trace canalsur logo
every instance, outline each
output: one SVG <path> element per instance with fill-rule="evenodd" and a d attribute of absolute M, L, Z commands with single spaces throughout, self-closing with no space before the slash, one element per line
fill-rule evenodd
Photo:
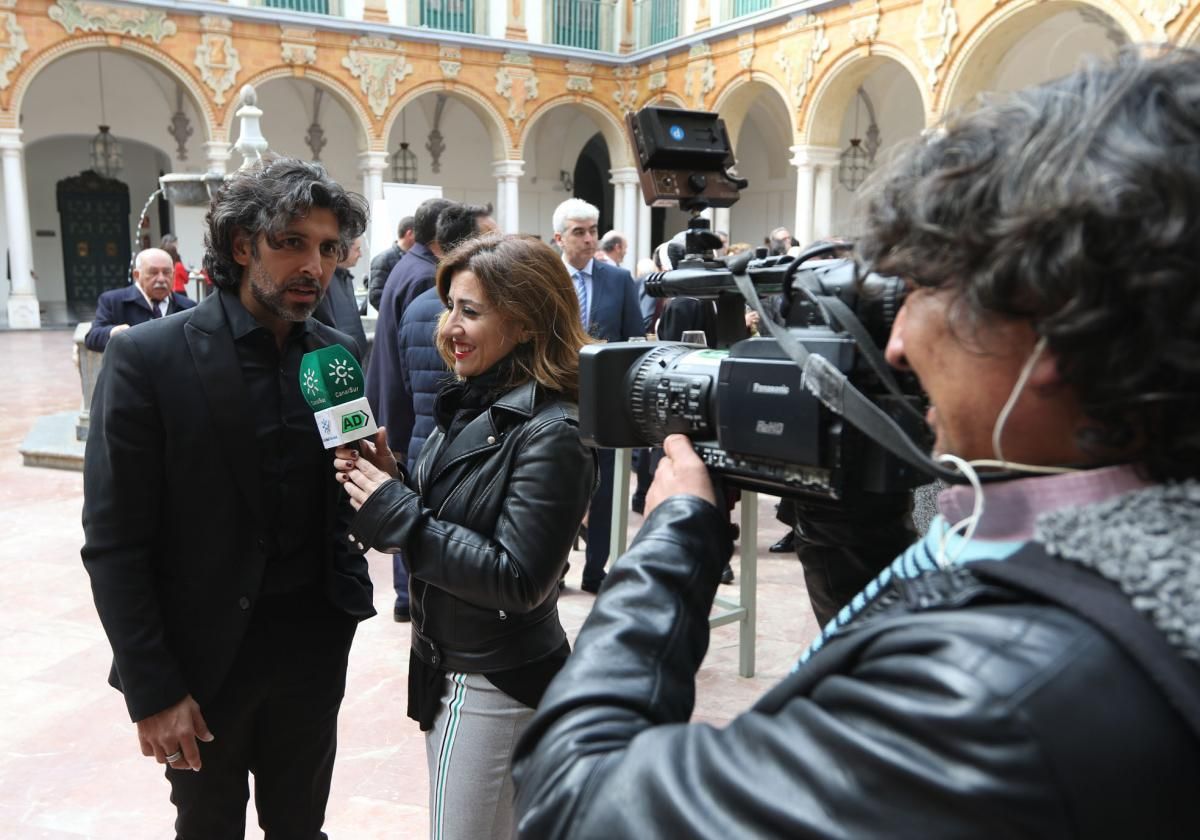
<path fill-rule="evenodd" d="M 309 396 L 317 396 L 319 392 L 319 377 L 317 371 L 311 368 L 307 368 L 304 372 L 302 383 L 303 387 Z"/>
<path fill-rule="evenodd" d="M 329 368 L 335 382 L 339 385 L 344 386 L 355 380 L 354 373 L 348 360 L 344 359 L 335 359 L 329 363 Z"/>

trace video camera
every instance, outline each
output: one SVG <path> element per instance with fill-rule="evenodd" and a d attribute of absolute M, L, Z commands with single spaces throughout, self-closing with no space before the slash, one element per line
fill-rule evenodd
<path fill-rule="evenodd" d="M 875 442 L 877 436 L 848 423 L 840 401 L 843 393 L 870 401 L 861 424 L 872 431 L 880 422 L 908 438 L 905 443 L 923 458 L 920 441 L 926 434 L 920 389 L 913 377 L 891 372 L 881 355 L 905 292 L 901 280 L 869 274 L 862 278 L 852 259 L 826 259 L 838 246 L 811 249 L 797 256 L 741 257 L 726 263 L 712 256 L 721 244 L 699 212 L 710 206 L 730 207 L 749 183 L 728 174 L 734 160 L 724 123 L 713 113 L 649 107 L 627 117 L 644 195 L 651 205 L 675 204 L 694 213 L 686 235 L 686 256 L 673 270 L 651 274 L 645 281 L 646 294 L 657 297 L 688 297 L 715 301 L 718 315 L 716 350 L 677 343 L 612 343 L 584 347 L 580 362 L 580 433 L 587 444 L 602 447 L 644 447 L 658 445 L 667 434 L 688 434 L 703 461 L 731 485 L 783 496 L 839 500 L 856 491 L 887 492 L 907 489 L 929 481 L 921 469 Z M 768 324 L 759 299 L 781 294 L 787 329 Z M 760 325 L 779 337 L 745 338 L 745 306 L 749 303 L 760 311 Z"/>

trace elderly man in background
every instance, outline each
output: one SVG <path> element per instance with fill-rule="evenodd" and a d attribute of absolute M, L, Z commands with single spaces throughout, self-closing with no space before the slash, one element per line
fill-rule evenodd
<path fill-rule="evenodd" d="M 103 353 L 111 337 L 135 325 L 194 307 L 196 303 L 185 295 L 172 291 L 174 280 L 174 261 L 167 251 L 157 248 L 148 248 L 137 254 L 132 275 L 133 281 L 129 286 L 104 292 L 100 295 L 91 327 L 85 337 L 85 345 L 92 350 Z"/>

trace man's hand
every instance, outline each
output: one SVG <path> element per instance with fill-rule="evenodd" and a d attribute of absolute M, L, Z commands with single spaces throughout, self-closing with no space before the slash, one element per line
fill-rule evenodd
<path fill-rule="evenodd" d="M 130 328 L 130 324 L 119 324 L 113 326 L 110 331 L 110 337 L 118 334 L 121 332 Z"/>
<path fill-rule="evenodd" d="M 190 769 L 197 771 L 201 769 L 201 761 L 196 740 L 210 742 L 215 738 L 209 730 L 198 705 L 189 694 L 177 703 L 136 723 L 142 755 L 153 756 L 159 764 L 167 764 L 175 770 Z"/>
<path fill-rule="evenodd" d="M 716 506 L 716 496 L 706 467 L 694 450 L 689 439 L 685 435 L 669 435 L 663 442 L 664 456 L 657 466 L 655 477 L 646 495 L 645 514 L 647 518 L 660 502 L 673 495 L 684 494 L 698 496 Z"/>

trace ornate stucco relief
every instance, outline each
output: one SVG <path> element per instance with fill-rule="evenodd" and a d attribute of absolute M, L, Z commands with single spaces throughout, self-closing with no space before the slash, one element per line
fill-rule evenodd
<path fill-rule="evenodd" d="M 1164 43 L 1169 40 L 1166 30 L 1167 26 L 1183 12 L 1186 6 L 1185 0 L 1141 0 L 1139 7 L 1139 14 L 1154 27 L 1154 37 L 1156 42 Z"/>
<path fill-rule="evenodd" d="M 739 63 L 743 70 L 748 70 L 752 65 L 755 53 L 755 34 L 754 30 L 750 30 L 740 34 L 737 39 Z"/>
<path fill-rule="evenodd" d="M 711 55 L 711 47 L 705 43 L 700 43 L 692 46 L 689 52 L 689 63 L 685 71 L 684 97 L 690 100 L 692 106 L 696 108 L 703 107 L 705 97 L 715 88 L 716 80 L 716 67 Z"/>
<path fill-rule="evenodd" d="M 849 26 L 849 35 L 852 42 L 857 45 L 874 43 L 878 37 L 882 12 L 880 0 L 868 3 L 866 13 L 851 19 Z"/>
<path fill-rule="evenodd" d="M 147 38 L 159 43 L 166 37 L 176 34 L 177 25 L 166 17 L 166 13 L 149 9 L 125 6 L 113 6 L 88 0 L 58 0 L 48 11 L 48 16 L 62 26 L 68 34 L 78 31 L 87 32 L 98 31 Z"/>
<path fill-rule="evenodd" d="M 10 85 L 9 73 L 19 65 L 22 57 L 28 49 L 28 44 L 25 38 L 23 30 L 18 23 L 15 14 L 6 12 L 0 15 L 0 31 L 6 33 L 0 43 L 0 90 L 6 89 Z"/>
<path fill-rule="evenodd" d="M 219 105 L 224 104 L 226 91 L 233 87 L 237 75 L 241 68 L 238 52 L 229 33 L 232 28 L 232 22 L 227 18 L 216 16 L 202 16 L 200 21 L 203 32 L 200 43 L 197 47 L 194 63 L 201 75 L 202 80 L 213 92 L 215 102 Z"/>
<path fill-rule="evenodd" d="M 805 102 L 810 85 L 816 74 L 816 69 L 821 59 L 831 46 L 825 28 L 824 20 L 811 15 L 789 21 L 788 27 L 793 27 L 798 34 L 794 37 L 781 42 L 775 56 L 776 63 L 784 73 L 786 88 L 791 96 L 793 108 L 799 110 Z M 794 57 L 786 48 L 794 44 L 803 44 L 800 54 Z"/>
<path fill-rule="evenodd" d="M 351 42 L 347 56 L 343 58 L 341 63 L 360 83 L 361 92 L 367 97 L 369 106 L 376 117 L 382 117 L 395 93 L 397 84 L 413 72 L 413 68 L 401 46 L 387 37 L 363 36 Z"/>
<path fill-rule="evenodd" d="M 594 88 L 592 78 L 595 72 L 595 65 L 591 63 L 572 60 L 565 63 L 565 68 L 568 74 L 566 85 L 566 89 L 573 92 L 592 92 Z"/>
<path fill-rule="evenodd" d="M 281 58 L 283 63 L 298 66 L 316 65 L 317 38 L 315 29 L 281 26 Z"/>
<path fill-rule="evenodd" d="M 506 52 L 503 62 L 496 72 L 496 93 L 505 98 L 509 104 L 507 115 L 517 129 L 527 117 L 526 104 L 539 97 L 538 78 L 533 68 L 532 58 L 526 53 Z"/>
<path fill-rule="evenodd" d="M 448 45 L 442 45 L 439 49 L 439 66 L 444 77 L 448 79 L 456 79 L 461 71 L 462 67 L 462 53 L 460 47 Z"/>
<path fill-rule="evenodd" d="M 638 67 L 620 67 L 615 70 L 614 74 L 617 79 L 618 88 L 613 94 L 613 99 L 617 104 L 623 114 L 633 111 L 638 97 L 637 85 Z"/>
<path fill-rule="evenodd" d="M 918 18 L 915 35 L 920 58 L 927 72 L 926 81 L 931 90 L 936 90 L 940 77 L 941 68 L 949 55 L 952 43 L 958 31 L 957 15 L 952 0 L 923 0 L 921 12 Z"/>

